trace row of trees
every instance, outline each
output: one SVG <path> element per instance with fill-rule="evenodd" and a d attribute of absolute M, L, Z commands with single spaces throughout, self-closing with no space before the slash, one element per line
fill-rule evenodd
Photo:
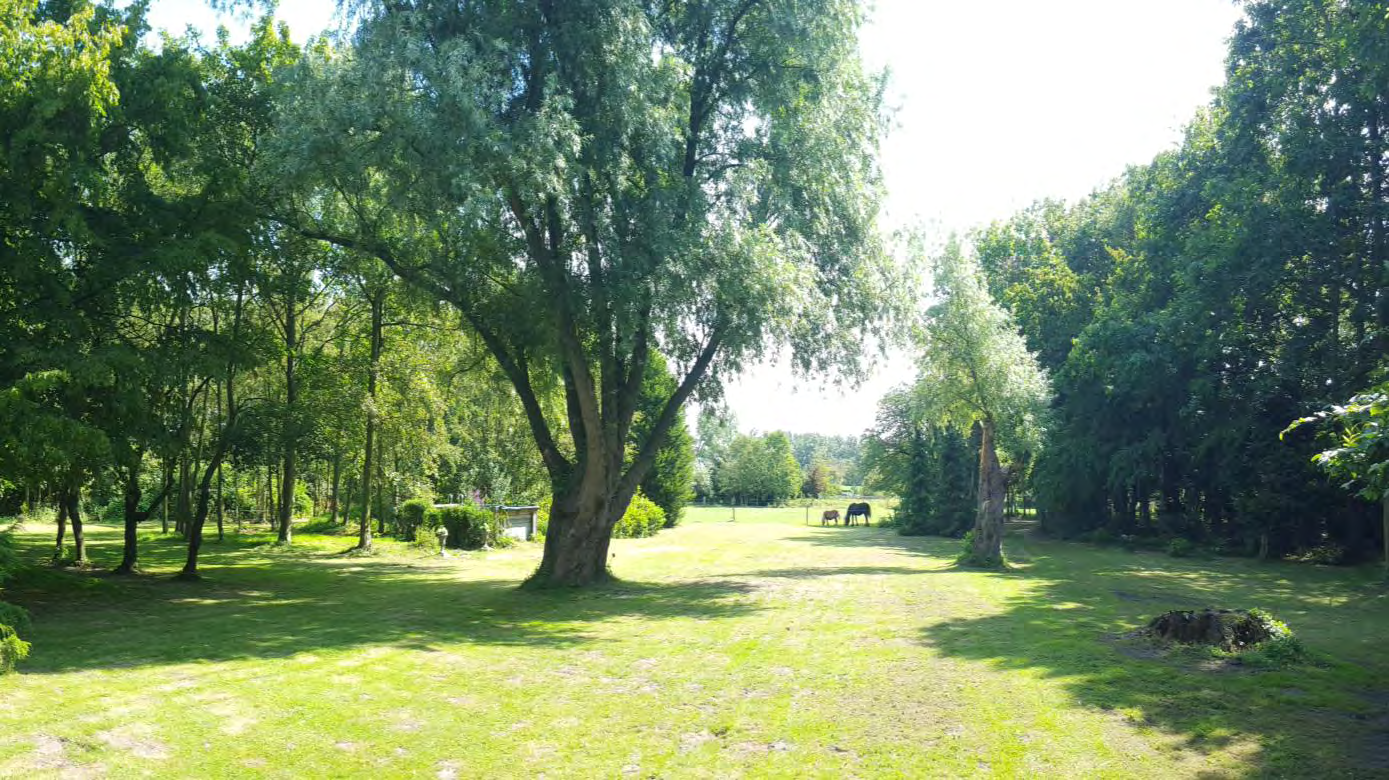
<path fill-rule="evenodd" d="M 695 492 L 701 499 L 732 503 L 777 504 L 798 497 L 839 497 L 845 485 L 861 485 L 863 477 L 859 437 L 782 432 L 737 434 L 735 419 L 725 411 L 707 407 L 701 409 L 696 447 Z"/>
<path fill-rule="evenodd" d="M 377 257 L 314 237 L 272 215 L 286 195 L 261 166 L 277 152 L 279 117 L 295 95 L 307 53 L 264 19 L 244 46 L 165 38 L 157 48 L 146 47 L 142 5 L 119 11 L 86 5 L 5 1 L 0 12 L 15 43 L 1 58 L 0 124 L 10 129 L 0 209 L 0 503 L 0 515 L 54 504 L 58 520 L 57 557 L 64 558 L 70 525 L 72 561 L 85 563 L 84 514 L 125 523 L 124 573 L 137 569 L 139 524 L 157 518 L 188 540 L 187 577 L 195 577 L 205 526 L 262 519 L 290 543 L 294 517 L 320 510 L 336 523 L 355 519 L 362 549 L 394 520 L 394 507 L 411 496 L 474 497 L 495 501 L 538 501 L 552 486 L 534 444 L 523 402 L 479 333 L 458 327 L 458 313 L 418 288 L 401 282 Z M 692 481 L 693 443 L 682 422 L 672 425 L 640 484 L 670 519 L 678 517 Z M 660 352 L 651 347 L 642 372 L 630 438 L 634 444 L 654 425 L 675 383 Z M 564 388 L 555 381 L 537 388 L 531 399 L 548 410 L 564 408 Z"/>
<path fill-rule="evenodd" d="M 971 236 L 983 274 L 936 282 L 945 308 L 969 298 L 974 284 L 987 284 L 986 296 L 1003 305 L 1026 339 L 1026 349 L 1012 345 L 1014 376 L 967 378 L 1014 388 L 1026 386 L 1030 352 L 1054 384 L 1044 449 L 1016 436 L 1004 436 L 1008 477 L 1034 491 L 1042 523 L 1053 533 L 1177 537 L 1243 554 L 1277 556 L 1315 551 L 1321 559 L 1362 560 L 1383 549 L 1389 523 L 1380 522 L 1381 508 L 1364 500 L 1381 498 L 1383 461 L 1370 456 L 1382 423 L 1372 392 L 1331 416 L 1347 421 L 1343 441 L 1319 458 L 1340 477 L 1331 481 L 1312 461 L 1324 445 L 1311 425 L 1280 435 L 1291 421 L 1341 401 L 1384 379 L 1389 348 L 1389 8 L 1382 2 L 1247 0 L 1229 49 L 1226 82 L 1187 130 L 1183 143 L 1072 206 L 1045 201 Z M 960 382 L 957 370 L 942 371 L 940 356 L 966 355 L 982 330 L 950 332 L 939 316 L 928 323 L 923 378 L 911 397 L 887 405 L 879 436 L 894 453 L 906 492 L 930 470 L 903 466 L 917 449 L 943 448 L 930 426 L 938 392 Z M 992 402 L 980 396 L 972 404 L 986 450 Z M 978 481 L 981 506 L 993 500 L 986 473 Z M 930 526 L 958 530 L 958 523 L 942 519 Z"/>
<path fill-rule="evenodd" d="M 168 500 L 190 546 L 185 576 L 195 577 L 204 524 L 252 482 L 288 542 L 299 484 L 327 484 L 355 498 L 362 546 L 370 546 L 371 519 L 419 488 L 513 499 L 549 491 L 553 508 L 537 585 L 581 585 L 606 577 L 608 539 L 638 488 L 671 507 L 682 501 L 684 477 L 653 485 L 690 467 L 680 408 L 691 397 L 717 398 L 720 378 L 782 343 L 803 370 L 854 362 L 861 342 L 891 317 L 899 284 L 876 235 L 881 81 L 861 69 L 856 46 L 858 5 L 741 0 L 696 4 L 357 2 L 351 35 L 298 47 L 265 19 L 244 46 L 173 39 L 146 47 L 141 3 L 119 11 L 79 1 L 0 0 L 6 39 L 0 105 L 9 139 L 0 209 L 0 478 L 7 495 L 53 498 L 81 544 L 80 495 L 103 478 L 120 487 L 130 569 L 135 565 L 136 528 Z"/>

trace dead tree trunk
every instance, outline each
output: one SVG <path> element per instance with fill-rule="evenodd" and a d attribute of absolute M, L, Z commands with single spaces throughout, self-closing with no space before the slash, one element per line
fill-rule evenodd
<path fill-rule="evenodd" d="M 995 440 L 995 422 L 986 417 L 982 425 L 982 434 L 980 450 L 978 503 L 971 551 L 969 557 L 971 564 L 982 566 L 999 566 L 1003 564 L 1002 549 L 1002 540 L 1004 525 L 1004 503 L 1006 492 L 1006 481 L 997 456 Z"/>

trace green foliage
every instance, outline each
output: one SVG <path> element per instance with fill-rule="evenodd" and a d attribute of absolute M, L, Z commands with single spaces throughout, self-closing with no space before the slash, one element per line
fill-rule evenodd
<path fill-rule="evenodd" d="M 26 609 L 13 604 L 0 602 L 0 625 L 9 626 L 16 634 L 23 635 L 28 633 L 32 627 L 31 617 Z"/>
<path fill-rule="evenodd" d="M 1335 403 L 1380 377 L 1389 342 L 1384 270 L 1389 237 L 1383 210 L 1389 136 L 1382 121 L 1389 73 L 1389 25 L 1380 3 L 1242 3 L 1246 16 L 1230 39 L 1226 82 L 1187 128 L 1182 144 L 1074 205 L 1045 201 L 976 234 L 974 242 L 996 297 L 1009 307 L 1058 391 L 1047 446 L 1038 456 L 1033 479 L 1042 525 L 1056 536 L 1071 537 L 1099 528 L 1147 537 L 1164 534 L 1162 517 L 1185 518 L 1172 533 L 1250 555 L 1295 556 L 1330 542 L 1347 550 L 1346 562 L 1366 560 L 1387 534 L 1365 501 L 1378 495 L 1353 437 L 1328 450 L 1303 431 L 1278 439 L 1288 421 Z M 1341 493 L 1308 463 L 1322 449 L 1319 460 L 1349 492 Z"/>
<path fill-rule="evenodd" d="M 425 499 L 416 498 L 405 501 L 399 508 L 397 514 L 397 522 L 401 537 L 407 540 L 414 540 L 418 529 L 425 525 L 427 516 L 433 508 L 432 503 Z"/>
<path fill-rule="evenodd" d="M 20 607 L 0 601 L 0 676 L 12 670 L 17 663 L 27 657 L 30 645 L 19 637 L 19 632 L 27 632 L 31 626 L 30 619 L 27 611 Z M 0 595 L 3 595 L 3 585 L 15 573 L 19 566 L 17 554 L 15 550 L 13 540 L 9 532 L 0 532 Z"/>
<path fill-rule="evenodd" d="M 695 460 L 694 440 L 685 421 L 685 417 L 682 413 L 671 427 L 664 443 L 657 452 L 650 469 L 640 484 L 640 491 L 661 508 L 665 516 L 666 527 L 673 527 L 679 523 L 685 507 L 694 496 Z M 653 352 L 643 380 L 637 411 L 629 438 L 633 450 L 648 437 L 665 401 L 676 391 L 676 379 L 670 372 L 664 356 Z"/>
<path fill-rule="evenodd" d="M 996 569 L 1006 567 L 1006 562 L 1001 552 L 996 555 L 991 555 L 986 552 L 982 554 L 976 549 L 975 538 L 976 531 L 972 529 L 964 534 L 961 540 L 959 553 L 955 560 L 956 564 L 967 568 Z"/>
<path fill-rule="evenodd" d="M 1243 651 L 1239 656 L 1241 663 L 1255 667 L 1280 668 L 1305 664 L 1314 660 L 1312 656 L 1293 632 L 1286 624 L 1267 611 L 1259 608 L 1249 609 L 1249 616 L 1258 622 L 1268 634 L 1270 638 Z"/>
<path fill-rule="evenodd" d="M 616 525 L 613 531 L 614 538 L 642 538 L 652 536 L 666 526 L 667 519 L 662 509 L 652 501 L 639 492 L 634 497 L 620 521 Z"/>
<path fill-rule="evenodd" d="M 1172 557 L 1177 558 L 1183 558 L 1192 556 L 1196 551 L 1196 547 L 1195 543 L 1188 539 L 1183 537 L 1176 537 L 1169 541 L 1167 547 L 1167 554 Z"/>
<path fill-rule="evenodd" d="M 803 480 L 799 466 L 793 454 L 788 436 L 780 431 L 760 436 L 739 435 L 731 441 L 714 475 L 714 481 L 717 492 L 725 501 L 743 503 L 779 504 L 799 495 Z"/>
<path fill-rule="evenodd" d="M 417 541 L 422 538 L 426 543 L 432 539 L 434 530 L 442 526 L 448 531 L 446 546 L 451 548 L 473 550 L 509 544 L 502 537 L 503 524 L 494 512 L 470 503 L 433 507 L 425 513 L 422 527 L 427 533 L 416 532 Z"/>
<path fill-rule="evenodd" d="M 28 656 L 31 645 L 19 638 L 14 630 L 10 626 L 0 623 L 0 676 L 13 670 L 16 664 Z"/>

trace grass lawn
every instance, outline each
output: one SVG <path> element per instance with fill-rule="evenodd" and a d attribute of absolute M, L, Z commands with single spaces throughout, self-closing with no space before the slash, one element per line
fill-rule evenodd
<path fill-rule="evenodd" d="M 698 508 L 681 528 L 613 545 L 619 585 L 586 592 L 534 593 L 515 589 L 540 557 L 536 545 L 442 559 L 390 543 L 374 558 L 340 557 L 350 539 L 300 535 L 290 551 L 269 546 L 265 535 L 206 545 L 203 584 L 171 583 L 182 552 L 174 538 L 145 537 L 145 577 L 129 580 L 28 575 L 7 594 L 34 612 L 33 654 L 17 674 L 0 678 L 0 776 L 315 777 L 762 777 L 1001 776 L 1110 777 L 1389 776 L 1389 600 L 1370 572 L 1242 561 L 1193 561 L 1154 554 L 1009 539 L 1019 567 L 1005 574 L 954 570 L 955 540 L 901 538 L 888 529 L 805 526 L 805 509 L 738 509 Z M 1288 622 L 1324 664 L 1283 671 L 1250 670 L 1192 654 L 1160 655 L 1114 639 L 1160 611 L 1208 605 L 1269 608 Z M 91 525 L 91 555 L 100 567 L 117 562 L 118 530 Z M 50 526 L 29 525 L 17 537 L 35 561 L 47 554 Z"/>

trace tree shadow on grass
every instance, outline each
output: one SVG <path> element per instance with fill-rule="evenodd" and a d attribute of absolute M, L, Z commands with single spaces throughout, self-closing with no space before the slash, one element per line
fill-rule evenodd
<path fill-rule="evenodd" d="M 467 578 L 467 570 L 430 560 L 346 558 L 330 554 L 269 549 L 251 544 L 229 544 L 209 553 L 205 567 L 210 579 L 195 583 L 173 582 L 167 576 L 126 578 L 63 574 L 34 570 L 11 584 L 5 597 L 32 610 L 34 651 L 22 670 L 28 674 L 60 673 L 72 670 L 291 656 L 297 653 L 389 644 L 420 649 L 450 643 L 544 647 L 571 647 L 604 641 L 601 624 L 614 618 L 659 622 L 685 619 L 714 620 L 739 616 L 758 609 L 745 584 L 715 581 L 663 584 L 618 581 L 582 591 L 521 591 L 518 579 Z M 146 544 L 147 561 L 163 564 L 177 542 L 156 539 Z"/>
<path fill-rule="evenodd" d="M 878 575 L 920 575 L 928 572 L 919 568 L 892 566 L 824 566 L 822 567 L 801 567 L 755 570 L 737 574 L 723 575 L 718 579 L 731 579 L 735 580 L 767 578 L 788 579 L 804 579 L 839 576 Z"/>
<path fill-rule="evenodd" d="M 1024 584 L 997 615 L 939 622 L 922 628 L 923 643 L 948 656 L 972 660 L 1002 670 L 1020 670 L 1058 679 L 1074 701 L 1175 737 L 1184 747 L 1204 752 L 1241 743 L 1253 754 L 1248 776 L 1389 776 L 1389 764 L 1373 746 L 1389 737 L 1389 700 L 1366 692 L 1389 689 L 1389 665 L 1377 651 L 1389 638 L 1389 608 L 1356 598 L 1356 585 L 1343 574 L 1284 566 L 1250 566 L 1243 562 L 1193 563 L 1101 550 L 1052 558 L 1048 543 L 1025 572 Z M 1163 611 L 1211 606 L 1237 608 L 1264 607 L 1287 619 L 1305 644 L 1324 660 L 1323 664 L 1268 671 L 1223 661 L 1193 650 L 1163 651 L 1121 636 Z"/>

